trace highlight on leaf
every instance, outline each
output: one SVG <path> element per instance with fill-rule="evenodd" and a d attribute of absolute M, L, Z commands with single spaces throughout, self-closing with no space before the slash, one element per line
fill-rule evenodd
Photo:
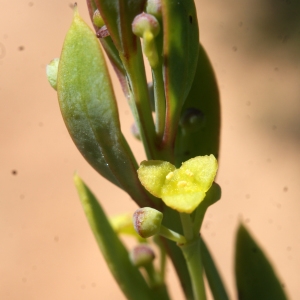
<path fill-rule="evenodd" d="M 138 170 L 138 177 L 144 187 L 153 195 L 162 199 L 166 205 L 182 213 L 192 213 L 198 206 L 205 197 L 213 182 L 216 175 L 218 166 L 216 158 L 212 155 L 208 156 L 199 156 L 191 159 L 183 163 L 179 169 L 176 169 L 175 166 L 167 162 L 151 160 L 142 162 Z"/>

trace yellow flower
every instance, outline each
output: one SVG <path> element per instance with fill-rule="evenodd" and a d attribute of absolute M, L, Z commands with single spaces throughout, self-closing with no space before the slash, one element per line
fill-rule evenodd
<path fill-rule="evenodd" d="M 156 160 L 144 161 L 141 164 L 138 170 L 138 177 L 144 187 L 153 195 L 163 200 L 166 205 L 177 211 L 190 214 L 194 211 L 205 197 L 213 182 L 218 168 L 217 159 L 212 155 L 208 156 L 199 156 L 182 163 L 182 166 L 178 169 L 169 162 Z"/>

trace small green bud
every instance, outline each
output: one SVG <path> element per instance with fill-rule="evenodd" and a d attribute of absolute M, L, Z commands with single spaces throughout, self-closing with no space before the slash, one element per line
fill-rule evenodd
<path fill-rule="evenodd" d="M 133 224 L 136 231 L 141 237 L 146 238 L 147 238 L 159 233 L 163 216 L 163 214 L 159 211 L 155 209 L 148 207 L 138 209 L 134 214 L 133 217 Z"/>
<path fill-rule="evenodd" d="M 149 14 L 153 15 L 157 18 L 160 19 L 162 15 L 161 0 L 149 0 L 147 1 L 146 12 Z"/>
<path fill-rule="evenodd" d="M 132 29 L 134 34 L 143 39 L 145 32 L 151 32 L 154 38 L 158 35 L 160 31 L 160 27 L 159 23 L 155 17 L 149 14 L 145 13 L 141 13 L 134 18 L 132 25 Z"/>
<path fill-rule="evenodd" d="M 94 12 L 93 17 L 93 21 L 94 25 L 98 27 L 99 28 L 100 28 L 105 25 L 104 21 L 98 9 Z"/>
<path fill-rule="evenodd" d="M 149 264 L 154 260 L 155 256 L 155 254 L 151 247 L 145 244 L 140 244 L 131 250 L 129 254 L 129 257 L 133 265 L 137 266 L 135 267 L 140 267 L 145 266 Z"/>
<path fill-rule="evenodd" d="M 144 13 L 137 15 L 133 21 L 132 26 L 132 30 L 134 34 L 143 39 L 143 51 L 145 55 L 148 59 L 150 65 L 153 69 L 157 67 L 159 62 L 159 58 L 154 38 L 159 34 L 160 30 L 160 26 L 158 20 L 153 16 L 149 14 Z"/>
<path fill-rule="evenodd" d="M 51 87 L 57 90 L 57 75 L 59 62 L 59 58 L 55 58 L 47 65 L 46 70 L 46 72 L 48 80 L 49 84 L 50 82 Z"/>

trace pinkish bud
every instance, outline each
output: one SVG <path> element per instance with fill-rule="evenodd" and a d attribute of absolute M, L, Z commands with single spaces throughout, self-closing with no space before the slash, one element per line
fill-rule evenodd
<path fill-rule="evenodd" d="M 155 254 L 152 249 L 151 247 L 146 244 L 140 244 L 130 251 L 129 257 L 134 266 L 140 267 L 144 266 L 150 263 L 154 260 L 155 256 Z"/>
<path fill-rule="evenodd" d="M 136 231 L 141 237 L 146 238 L 147 238 L 159 233 L 163 216 L 163 214 L 159 211 L 155 209 L 148 207 L 138 209 L 134 214 L 133 217 L 133 224 Z"/>
<path fill-rule="evenodd" d="M 103 26 L 97 31 L 96 36 L 99 38 L 104 38 L 110 35 L 110 34 L 108 30 L 106 25 Z"/>
<path fill-rule="evenodd" d="M 161 18 L 162 14 L 162 9 L 161 0 L 149 0 L 147 1 L 146 12 L 149 14 L 153 15 L 157 18 Z"/>
<path fill-rule="evenodd" d="M 160 27 L 159 23 L 155 17 L 149 14 L 143 13 L 141 13 L 134 18 L 132 25 L 132 29 L 134 34 L 143 39 L 145 31 L 146 32 L 151 32 L 154 38 L 158 35 L 160 31 Z"/>

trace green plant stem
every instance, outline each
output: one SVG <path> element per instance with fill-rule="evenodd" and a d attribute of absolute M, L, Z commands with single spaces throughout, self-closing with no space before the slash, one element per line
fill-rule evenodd
<path fill-rule="evenodd" d="M 156 132 L 160 140 L 162 137 L 164 132 L 165 122 L 166 106 L 164 88 L 163 78 L 162 71 L 162 67 L 160 63 L 159 66 L 154 69 L 152 69 L 153 83 L 154 92 L 155 106 L 155 116 L 156 120 L 155 124 L 156 128 Z"/>
<path fill-rule="evenodd" d="M 129 103 L 136 123 L 138 127 L 145 150 L 148 159 L 154 159 L 158 157 L 158 152 L 156 148 L 156 136 L 154 124 L 152 116 L 149 97 L 145 71 L 140 44 L 138 44 L 138 49 L 128 58 L 120 56 L 128 75 L 129 94 Z"/>
<path fill-rule="evenodd" d="M 157 273 L 152 263 L 149 264 L 145 265 L 144 268 L 148 276 L 148 278 L 150 289 L 154 291 L 159 299 L 168 300 L 170 299 L 167 288 L 159 273 Z"/>
<path fill-rule="evenodd" d="M 161 279 L 162 282 L 166 281 L 165 280 L 166 261 L 166 250 L 163 243 L 162 243 L 161 239 L 159 235 L 155 235 L 153 239 L 153 240 L 159 248 L 160 254 L 159 272 Z"/>
<path fill-rule="evenodd" d="M 205 288 L 204 284 L 203 275 L 203 270 L 201 254 L 201 240 L 199 236 L 197 238 L 190 242 L 186 244 L 180 246 L 186 261 L 188 269 L 190 274 L 194 296 L 194 300 L 206 300 Z"/>
<path fill-rule="evenodd" d="M 180 213 L 180 216 L 183 230 L 184 234 L 185 237 L 188 242 L 192 241 L 194 238 L 193 226 L 191 218 L 189 214 L 184 213 Z"/>
<path fill-rule="evenodd" d="M 160 235 L 168 239 L 176 242 L 180 244 L 182 244 L 186 243 L 186 238 L 178 233 L 173 231 L 162 225 L 161 224 L 159 235 Z"/>

